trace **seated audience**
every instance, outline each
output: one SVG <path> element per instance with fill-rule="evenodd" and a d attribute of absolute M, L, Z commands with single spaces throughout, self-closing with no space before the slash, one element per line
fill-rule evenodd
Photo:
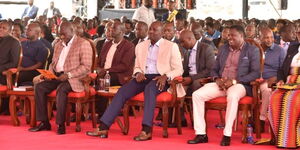
<path fill-rule="evenodd" d="M 139 21 L 138 21 L 135 26 L 135 36 L 136 38 L 132 41 L 135 46 L 139 43 L 140 43 L 148 39 L 147 34 L 148 36 L 148 26 L 145 22 Z"/>

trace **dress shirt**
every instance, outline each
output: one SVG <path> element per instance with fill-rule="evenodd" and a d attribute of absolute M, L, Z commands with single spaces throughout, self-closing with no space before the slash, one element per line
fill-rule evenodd
<path fill-rule="evenodd" d="M 242 46 L 238 49 L 234 49 L 231 47 L 229 47 L 230 50 L 226 61 L 224 69 L 222 73 L 222 78 L 235 79 L 236 79 L 237 75 L 237 71 L 238 67 L 239 59 L 241 52 L 242 48 L 244 44 L 242 44 Z"/>
<path fill-rule="evenodd" d="M 277 72 L 278 70 L 281 66 L 284 60 L 286 53 L 280 46 L 274 43 L 273 43 L 271 47 L 270 47 L 264 52 L 265 56 L 264 66 L 263 75 L 263 79 L 268 79 L 272 77 L 277 76 Z"/>
<path fill-rule="evenodd" d="M 292 60 L 291 67 L 299 67 L 300 65 L 300 47 L 299 45 L 298 52 L 295 56 L 294 56 Z"/>
<path fill-rule="evenodd" d="M 70 41 L 69 41 L 67 45 L 63 42 L 63 44 L 64 48 L 62 50 L 57 63 L 56 68 L 56 72 L 60 72 L 64 71 L 64 64 L 68 54 L 73 41 L 75 36 L 74 35 Z"/>
<path fill-rule="evenodd" d="M 138 43 L 145 41 L 149 38 L 147 36 L 143 39 L 139 39 Z"/>
<path fill-rule="evenodd" d="M 284 50 L 286 53 L 290 44 L 290 42 L 285 42 L 282 40 L 280 41 L 280 45 Z"/>
<path fill-rule="evenodd" d="M 119 43 L 114 43 L 112 40 L 112 46 L 110 48 L 108 52 L 105 60 L 104 69 L 110 69 L 111 67 L 114 55 L 117 49 L 117 47 L 121 42 L 123 40 L 119 41 Z"/>
<path fill-rule="evenodd" d="M 53 9 L 49 8 L 48 7 L 47 18 L 52 18 L 53 16 Z"/>
<path fill-rule="evenodd" d="M 188 63 L 189 71 L 189 75 L 193 75 L 197 74 L 196 62 L 197 46 L 199 42 L 196 42 L 194 46 L 191 50 L 189 50 L 190 55 L 189 56 L 189 65 Z"/>
<path fill-rule="evenodd" d="M 209 35 L 206 31 L 205 33 L 205 37 L 211 40 L 220 38 L 221 36 L 221 32 L 220 32 L 216 30 L 215 30 L 213 35 Z"/>
<path fill-rule="evenodd" d="M 153 45 L 150 44 L 150 45 L 147 58 L 146 65 L 146 73 L 144 74 L 159 74 L 158 70 L 157 69 L 157 59 L 159 50 L 159 46 L 161 39 L 158 41 Z"/>
<path fill-rule="evenodd" d="M 30 67 L 38 63 L 38 62 L 45 63 L 47 59 L 48 55 L 48 51 L 45 45 L 41 40 L 37 40 L 33 41 L 28 40 L 26 41 L 21 42 L 23 53 L 22 51 L 23 55 L 21 66 L 24 67 Z M 43 68 L 42 66 L 41 68 Z"/>
<path fill-rule="evenodd" d="M 29 17 L 29 15 L 33 7 L 33 5 L 31 6 L 29 6 L 26 13 L 25 17 Z"/>
<path fill-rule="evenodd" d="M 136 10 L 133 15 L 132 20 L 142 21 L 148 24 L 149 27 L 153 21 L 154 23 L 155 19 L 154 13 L 153 9 L 145 7 L 143 4 L 140 8 L 136 9 Z"/>

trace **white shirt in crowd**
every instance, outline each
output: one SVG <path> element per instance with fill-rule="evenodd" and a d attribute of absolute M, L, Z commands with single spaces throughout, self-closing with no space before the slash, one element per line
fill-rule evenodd
<path fill-rule="evenodd" d="M 145 7 L 143 4 L 142 6 L 135 10 L 134 14 L 133 15 L 132 20 L 142 21 L 148 24 L 149 27 L 153 21 L 154 23 L 155 19 L 154 13 L 153 9 Z"/>
<path fill-rule="evenodd" d="M 63 44 L 64 48 L 63 48 L 58 60 L 56 67 L 56 72 L 60 72 L 64 71 L 64 65 L 66 58 L 68 54 L 74 38 L 74 35 L 70 41 L 69 41 L 67 45 L 63 42 Z"/>

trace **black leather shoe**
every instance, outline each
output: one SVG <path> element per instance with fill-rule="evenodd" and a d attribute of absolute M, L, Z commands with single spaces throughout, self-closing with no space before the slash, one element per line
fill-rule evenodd
<path fill-rule="evenodd" d="M 190 144 L 206 143 L 208 143 L 208 138 L 206 134 L 202 135 L 196 135 L 193 140 L 188 140 L 187 143 Z"/>
<path fill-rule="evenodd" d="M 47 131 L 51 130 L 51 124 L 48 122 L 39 122 L 41 123 L 37 126 L 29 129 L 30 132 Z"/>
<path fill-rule="evenodd" d="M 58 125 L 57 134 L 60 135 L 67 133 L 66 132 L 65 125 Z"/>
<path fill-rule="evenodd" d="M 231 138 L 232 137 L 227 136 L 223 136 L 222 140 L 220 144 L 222 146 L 230 146 Z"/>

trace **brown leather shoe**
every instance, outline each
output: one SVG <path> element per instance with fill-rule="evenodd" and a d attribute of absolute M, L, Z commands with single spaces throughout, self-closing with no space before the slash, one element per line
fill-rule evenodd
<path fill-rule="evenodd" d="M 141 131 L 139 135 L 134 137 L 134 140 L 137 141 L 145 141 L 153 139 L 152 138 L 152 133 L 151 132 L 147 134 L 145 131 Z"/>
<path fill-rule="evenodd" d="M 98 137 L 99 136 L 101 138 L 108 138 L 108 130 L 99 130 L 99 128 L 98 128 L 93 131 L 88 131 L 87 130 L 86 135 L 91 136 Z"/>

